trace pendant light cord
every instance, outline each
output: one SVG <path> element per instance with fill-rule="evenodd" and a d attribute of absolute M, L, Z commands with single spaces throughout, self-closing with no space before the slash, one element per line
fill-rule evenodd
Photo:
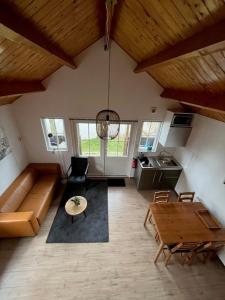
<path fill-rule="evenodd" d="M 110 96 L 111 80 L 111 44 L 109 41 L 109 45 L 108 52 L 109 52 L 108 59 L 109 59 L 108 64 L 108 101 L 107 106 L 108 104 L 108 111 L 109 109 Z"/>

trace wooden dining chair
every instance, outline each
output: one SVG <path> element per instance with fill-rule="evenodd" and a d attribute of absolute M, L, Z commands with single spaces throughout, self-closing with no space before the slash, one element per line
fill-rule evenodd
<path fill-rule="evenodd" d="M 158 203 L 165 203 L 169 202 L 170 195 L 170 191 L 157 191 L 159 192 L 155 192 L 154 195 L 153 202 Z"/>
<path fill-rule="evenodd" d="M 216 255 L 225 245 L 225 242 L 223 241 L 216 241 L 214 242 L 210 242 L 206 243 L 197 249 L 196 250 L 196 254 L 199 255 L 197 256 L 202 255 L 203 259 L 202 262 L 204 263 L 212 257 Z"/>
<path fill-rule="evenodd" d="M 156 203 L 167 203 L 169 200 L 170 195 L 170 191 L 158 191 L 160 192 L 155 192 L 154 195 L 153 202 Z M 151 218 L 150 203 L 149 205 L 145 219 L 144 224 L 145 227 L 148 220 L 151 224 Z"/>
<path fill-rule="evenodd" d="M 193 202 L 194 198 L 195 192 L 182 192 L 184 193 L 180 193 L 178 197 L 178 200 L 176 201 L 181 202 Z"/>
<path fill-rule="evenodd" d="M 167 203 L 169 200 L 170 195 L 170 191 L 158 191 L 160 192 L 155 192 L 154 195 L 153 202 L 156 203 Z M 152 217 L 150 209 L 150 203 L 149 206 L 145 219 L 144 224 L 145 227 L 148 220 L 153 226 L 155 231 L 155 238 L 156 242 L 159 242 L 159 235 L 157 231 L 154 222 L 153 224 L 151 219 Z"/>
<path fill-rule="evenodd" d="M 202 243 L 196 242 L 183 242 L 175 245 L 166 245 L 164 249 L 165 249 L 169 252 L 166 256 L 165 254 L 165 266 L 167 266 L 173 254 L 180 253 L 182 258 L 183 258 L 183 263 L 187 262 L 190 265 L 195 254 L 195 250 L 202 246 Z"/>

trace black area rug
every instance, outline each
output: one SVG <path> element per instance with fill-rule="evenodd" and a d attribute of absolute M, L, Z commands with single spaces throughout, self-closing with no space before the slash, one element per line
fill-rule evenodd
<path fill-rule="evenodd" d="M 125 179 L 123 178 L 110 178 L 106 181 L 108 182 L 108 186 L 115 187 L 125 187 L 126 185 L 125 183 Z"/>
<path fill-rule="evenodd" d="M 74 217 L 74 223 L 71 222 L 71 216 L 67 215 L 65 211 L 65 204 L 68 199 L 76 195 L 82 195 L 77 187 L 72 185 L 68 185 L 66 189 L 54 220 L 47 239 L 46 243 L 88 243 L 107 242 L 109 241 L 108 218 L 108 196 L 107 181 L 92 180 L 87 183 L 87 190 L 84 195 L 87 200 L 87 208 L 86 210 L 87 218 L 85 218 L 84 213 Z"/>

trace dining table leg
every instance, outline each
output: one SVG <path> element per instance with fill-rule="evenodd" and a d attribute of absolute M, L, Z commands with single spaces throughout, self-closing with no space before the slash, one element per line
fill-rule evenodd
<path fill-rule="evenodd" d="M 158 258 L 163 250 L 164 246 L 164 244 L 161 240 L 159 247 L 157 251 L 154 259 L 154 263 L 156 263 L 158 259 Z"/>

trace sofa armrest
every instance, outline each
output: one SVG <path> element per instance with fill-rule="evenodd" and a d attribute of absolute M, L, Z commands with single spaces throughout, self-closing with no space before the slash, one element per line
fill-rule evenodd
<path fill-rule="evenodd" d="M 33 236 L 37 234 L 39 230 L 39 225 L 36 218 L 35 217 L 33 212 L 12 212 L 10 213 L 0 213 L 0 237 L 16 237 Z"/>

